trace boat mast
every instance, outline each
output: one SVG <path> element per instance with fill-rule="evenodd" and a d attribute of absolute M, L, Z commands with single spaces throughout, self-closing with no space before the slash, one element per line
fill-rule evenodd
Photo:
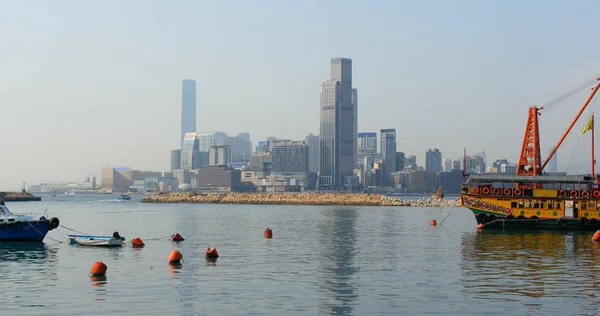
<path fill-rule="evenodd" d="M 599 81 L 597 85 L 593 88 L 592 87 L 592 91 L 590 95 L 567 129 L 558 142 L 550 154 L 542 165 L 540 170 L 540 174 L 542 173 L 541 172 L 549 162 L 560 146 L 570 131 L 590 102 L 600 87 L 600 78 L 596 79 Z"/>

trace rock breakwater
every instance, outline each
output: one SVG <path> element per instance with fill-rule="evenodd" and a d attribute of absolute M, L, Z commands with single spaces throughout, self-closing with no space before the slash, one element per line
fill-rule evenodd
<path fill-rule="evenodd" d="M 404 200 L 397 197 L 386 196 L 381 194 L 356 194 L 334 193 L 214 193 L 180 192 L 173 192 L 169 193 L 160 193 L 142 198 L 141 203 L 187 203 L 210 204 L 248 204 L 271 205 L 331 205 L 354 206 L 406 206 L 429 207 L 460 207 L 459 200 L 432 199 L 423 198 L 416 200 Z"/>

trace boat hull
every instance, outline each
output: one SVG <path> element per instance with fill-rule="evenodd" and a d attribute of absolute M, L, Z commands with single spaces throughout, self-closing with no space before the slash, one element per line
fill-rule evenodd
<path fill-rule="evenodd" d="M 49 230 L 50 224 L 49 220 L 35 220 L 37 221 L 4 223 L 0 224 L 0 242 L 41 242 L 45 237 Z"/>
<path fill-rule="evenodd" d="M 119 247 L 123 245 L 123 240 L 114 238 L 110 236 L 96 236 L 74 235 L 66 235 L 70 242 L 70 244 L 77 245 L 85 246 L 106 247 Z"/>
<path fill-rule="evenodd" d="M 535 230 L 570 230 L 593 231 L 600 230 L 600 221 L 590 221 L 583 223 L 577 218 L 541 218 L 537 219 L 527 218 L 522 218 L 502 217 L 497 214 L 469 208 L 473 213 L 478 224 L 483 224 L 485 229 L 512 229 Z M 480 215 L 480 214 L 487 215 L 484 217 Z"/>

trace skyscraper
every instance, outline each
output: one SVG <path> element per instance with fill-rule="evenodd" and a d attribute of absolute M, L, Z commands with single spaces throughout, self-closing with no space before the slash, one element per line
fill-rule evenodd
<path fill-rule="evenodd" d="M 174 170 L 181 169 L 181 150 L 179 149 L 175 149 L 177 150 L 171 150 L 171 167 L 170 169 L 172 173 Z"/>
<path fill-rule="evenodd" d="M 309 167 L 308 167 L 310 171 L 319 171 L 319 136 L 314 135 L 311 133 L 305 137 L 305 143 L 308 147 L 308 157 L 309 155 L 308 161 Z"/>
<path fill-rule="evenodd" d="M 381 143 L 380 147 L 381 155 L 383 161 L 386 177 L 387 184 L 391 183 L 391 173 L 396 172 L 396 157 L 396 133 L 395 129 L 381 129 L 380 141 Z"/>
<path fill-rule="evenodd" d="M 437 147 L 433 149 L 434 150 L 430 149 L 426 152 L 426 165 L 425 167 L 426 171 L 434 173 L 438 173 L 442 171 L 442 154 Z"/>
<path fill-rule="evenodd" d="M 376 132 L 364 132 L 362 133 L 358 133 L 357 138 L 357 145 L 358 159 L 361 159 L 365 157 L 373 157 L 377 152 L 377 136 Z"/>
<path fill-rule="evenodd" d="M 452 160 L 448 158 L 445 158 L 444 161 L 444 171 L 447 172 L 451 172 L 452 170 Z"/>
<path fill-rule="evenodd" d="M 353 88 L 352 91 L 352 96 L 353 118 L 353 146 L 354 152 L 353 150 L 354 155 L 353 159 L 354 163 L 354 168 L 358 167 L 357 166 L 357 160 L 358 156 L 357 147 L 357 133 L 358 135 L 357 126 L 357 118 L 358 118 L 357 114 L 358 100 L 358 94 L 357 89 Z"/>
<path fill-rule="evenodd" d="M 354 159 L 356 154 L 356 136 L 354 128 L 354 106 L 352 98 L 352 60 L 345 58 L 331 58 L 331 79 L 323 82 L 320 100 L 320 170 L 319 187 L 327 189 L 338 189 L 342 187 L 347 176 L 352 176 L 355 163 Z"/>
<path fill-rule="evenodd" d="M 182 100 L 181 123 L 181 140 L 180 144 L 183 144 L 184 138 L 186 133 L 196 132 L 196 81 L 189 79 L 187 79 L 182 81 Z"/>
<path fill-rule="evenodd" d="M 556 173 L 558 172 L 558 168 L 557 159 L 558 152 L 555 152 L 555 153 L 550 160 L 550 161 L 548 164 L 548 169 L 547 169 L 549 173 Z M 551 153 L 552 149 L 548 152 L 548 156 Z"/>

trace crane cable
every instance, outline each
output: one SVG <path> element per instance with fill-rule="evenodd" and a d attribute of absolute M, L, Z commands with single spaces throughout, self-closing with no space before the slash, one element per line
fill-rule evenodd
<path fill-rule="evenodd" d="M 598 79 L 596 78 L 599 78 L 595 76 L 590 79 L 587 80 L 582 84 L 560 96 L 548 102 L 542 106 L 544 108 L 540 111 L 543 112 L 551 108 L 555 105 L 560 103 L 568 98 L 589 87 L 596 83 Z"/>

